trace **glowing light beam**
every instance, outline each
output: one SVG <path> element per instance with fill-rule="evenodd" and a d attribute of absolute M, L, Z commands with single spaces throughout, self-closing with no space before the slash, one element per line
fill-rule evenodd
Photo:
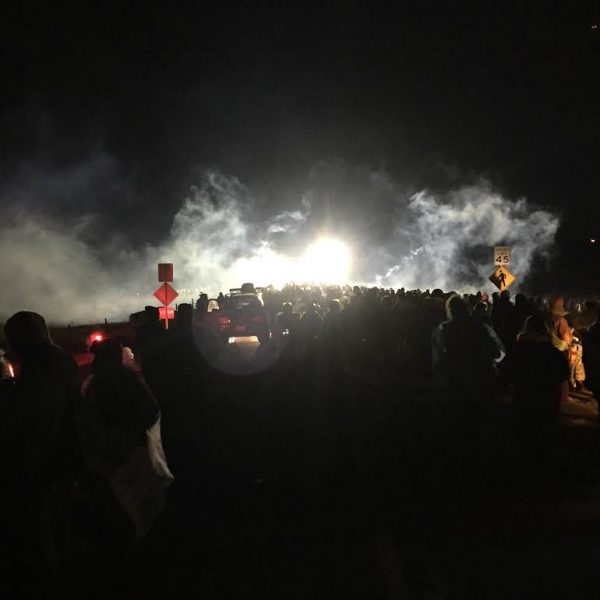
<path fill-rule="evenodd" d="M 349 276 L 351 264 L 351 254 L 347 245 L 337 239 L 322 238 L 309 246 L 303 256 L 299 259 L 297 267 L 297 280 L 302 281 L 320 283 L 338 283 L 347 281 Z"/>

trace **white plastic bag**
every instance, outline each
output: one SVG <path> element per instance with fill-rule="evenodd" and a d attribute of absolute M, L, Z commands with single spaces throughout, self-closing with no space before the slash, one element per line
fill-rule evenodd
<path fill-rule="evenodd" d="M 160 418 L 147 432 L 145 447 L 141 446 L 135 448 L 123 465 L 118 468 L 110 478 L 111 489 L 125 512 L 131 519 L 134 524 L 137 538 L 144 537 L 164 508 L 166 500 L 166 489 L 172 482 L 174 478 L 168 467 L 161 440 L 160 429 Z"/>

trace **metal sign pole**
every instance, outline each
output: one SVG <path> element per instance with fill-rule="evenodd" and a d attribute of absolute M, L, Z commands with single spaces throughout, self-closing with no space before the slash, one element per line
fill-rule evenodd
<path fill-rule="evenodd" d="M 164 285 L 164 296 L 165 322 L 165 330 L 168 330 L 169 326 L 168 325 L 168 320 L 167 297 L 168 299 L 167 292 L 167 283 L 165 280 Z"/>
<path fill-rule="evenodd" d="M 173 281 L 173 263 L 158 263 L 158 279 L 163 285 L 154 292 L 154 296 L 161 302 L 164 313 L 164 324 L 165 330 L 169 330 L 169 312 L 168 308 L 170 303 L 178 296 L 178 292 L 167 283 Z"/>

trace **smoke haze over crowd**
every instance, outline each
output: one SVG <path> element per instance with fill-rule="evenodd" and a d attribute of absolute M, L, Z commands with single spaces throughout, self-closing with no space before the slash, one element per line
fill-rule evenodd
<path fill-rule="evenodd" d="M 161 215 L 171 223 L 169 233 L 160 240 L 136 240 L 132 235 L 138 215 L 132 207 L 120 222 L 108 221 L 92 210 L 101 196 L 109 204 L 115 194 L 133 195 L 117 177 L 107 156 L 51 175 L 38 173 L 4 188 L 4 193 L 21 199 L 22 212 L 8 212 L 0 232 L 0 278 L 4 282 L 0 304 L 3 318 L 19 309 L 39 310 L 53 322 L 87 322 L 124 317 L 148 304 L 158 304 L 151 294 L 156 287 L 156 262 L 175 263 L 175 288 L 184 291 L 178 301 L 192 301 L 200 290 L 215 296 L 248 280 L 258 285 L 281 285 L 300 277 L 308 283 L 311 273 L 300 268 L 307 246 L 322 238 L 344 241 L 353 257 L 347 281 L 335 282 L 410 288 L 491 289 L 487 280 L 492 268 L 492 247 L 499 243 L 513 246 L 513 271 L 523 282 L 536 255 L 544 255 L 552 244 L 560 221 L 551 212 L 530 206 L 526 200 L 505 198 L 484 181 L 462 185 L 444 194 L 422 191 L 415 193 L 395 180 L 383 169 L 352 165 L 340 160 L 319 162 L 308 175 L 304 194 L 288 210 L 266 214 L 259 196 L 235 177 L 213 170 L 204 172 L 190 189 L 176 213 Z M 70 203 L 69 217 L 42 210 L 44 193 Z"/>

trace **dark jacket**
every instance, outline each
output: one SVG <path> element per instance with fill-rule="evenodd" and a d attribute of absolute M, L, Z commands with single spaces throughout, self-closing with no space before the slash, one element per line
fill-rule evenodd
<path fill-rule="evenodd" d="M 120 365 L 106 365 L 88 378 L 84 384 L 84 400 L 81 418 L 82 441 L 89 467 L 107 477 L 126 461 L 134 448 L 146 446 L 146 433 L 159 419 L 160 413 L 156 400 L 140 374 L 126 366 Z"/>
<path fill-rule="evenodd" d="M 516 409 L 522 413 L 527 413 L 538 419 L 556 419 L 560 410 L 561 396 L 561 386 L 569 377 L 569 368 L 567 360 L 561 352 L 554 347 L 549 337 L 530 334 L 520 334 L 516 343 L 503 362 L 502 371 L 508 382 L 514 385 L 513 395 Z"/>
<path fill-rule="evenodd" d="M 600 399 L 600 323 L 598 322 L 589 327 L 583 338 L 583 358 L 586 375 L 586 385 L 593 391 L 596 398 Z"/>

